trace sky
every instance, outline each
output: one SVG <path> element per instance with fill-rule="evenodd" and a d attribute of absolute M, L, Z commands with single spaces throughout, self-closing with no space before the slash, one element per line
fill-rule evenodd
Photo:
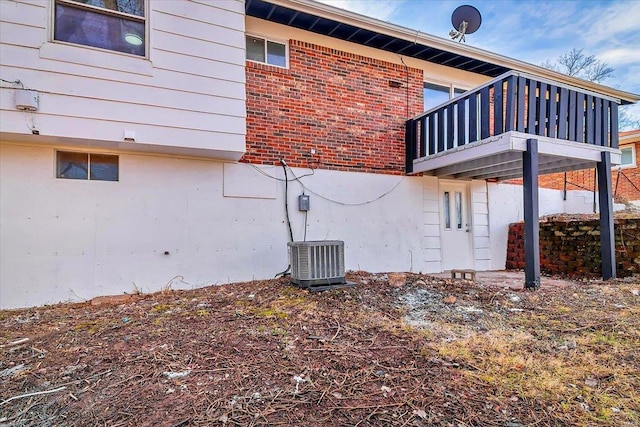
<path fill-rule="evenodd" d="M 613 76 L 600 82 L 605 85 L 640 95 L 640 0 L 550 0 L 391 0 L 318 0 L 325 3 L 425 33 L 445 38 L 453 27 L 451 23 L 451 14 L 459 6 L 467 4 L 476 7 L 482 15 L 482 26 L 474 33 L 466 36 L 466 44 L 533 64 L 540 65 L 547 60 L 555 62 L 559 56 L 575 47 L 607 63 L 615 70 Z M 628 108 L 629 113 L 640 120 L 640 104 Z"/>

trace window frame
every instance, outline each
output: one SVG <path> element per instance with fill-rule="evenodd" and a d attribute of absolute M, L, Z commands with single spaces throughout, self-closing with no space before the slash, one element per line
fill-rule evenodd
<path fill-rule="evenodd" d="M 266 65 L 283 69 L 289 69 L 289 40 L 283 40 L 275 39 L 260 35 L 251 33 L 245 33 L 245 60 L 253 63 Z M 267 62 L 268 58 L 267 43 L 269 42 L 279 44 L 284 46 L 285 50 L 285 66 L 274 64 Z M 264 46 L 265 61 L 259 61 L 247 58 L 248 51 L 247 46 L 247 38 L 261 39 L 264 43 L 263 48 Z"/>
<path fill-rule="evenodd" d="M 120 155 L 111 153 L 101 152 L 76 151 L 64 149 L 56 149 L 54 157 L 54 173 L 55 179 L 70 181 L 78 181 L 82 182 L 89 181 L 112 182 L 120 182 Z M 76 178 L 60 176 L 59 166 L 60 160 L 59 153 L 77 154 L 75 155 L 81 154 L 86 155 L 87 165 L 86 178 Z M 99 156 L 108 156 L 115 157 L 116 161 L 116 179 L 113 180 L 109 179 L 104 179 L 92 178 L 92 164 L 91 159 L 92 155 Z"/>
<path fill-rule="evenodd" d="M 149 59 L 150 44 L 149 41 L 149 0 L 143 0 L 144 10 L 143 16 L 140 16 L 96 6 L 81 3 L 77 0 L 51 0 L 50 27 L 50 41 L 58 44 L 89 49 L 95 49 L 104 52 L 119 54 L 138 59 Z M 144 32 L 143 37 L 144 55 L 140 55 L 113 49 L 106 48 L 57 39 L 55 34 L 56 24 L 56 9 L 57 5 L 65 6 L 94 13 L 118 18 L 134 22 L 141 23 L 144 25 Z"/>
<path fill-rule="evenodd" d="M 636 162 L 637 154 L 636 149 L 636 145 L 635 143 L 627 145 L 618 147 L 621 151 L 629 149 L 631 150 L 631 159 L 632 159 L 631 163 L 627 164 L 622 164 L 622 163 L 616 168 L 624 169 L 631 168 L 635 168 L 638 166 Z M 621 163 L 622 161 L 622 155 L 621 157 Z"/>
<path fill-rule="evenodd" d="M 423 105 L 424 111 L 428 111 L 442 104 L 442 103 L 437 104 L 427 108 L 425 106 L 424 90 L 426 89 L 426 85 L 436 86 L 448 89 L 449 98 L 443 102 L 447 102 L 456 97 L 469 90 L 468 88 L 462 87 L 452 82 L 445 83 L 441 81 L 427 80 L 423 80 Z M 455 92 L 460 90 L 460 93 Z"/>

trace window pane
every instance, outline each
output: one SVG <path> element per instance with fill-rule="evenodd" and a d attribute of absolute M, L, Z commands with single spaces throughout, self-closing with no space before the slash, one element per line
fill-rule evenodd
<path fill-rule="evenodd" d="M 260 62 L 265 62 L 265 41 L 266 40 L 254 37 L 248 36 L 246 38 L 246 56 L 248 60 Z"/>
<path fill-rule="evenodd" d="M 449 91 L 448 87 L 438 85 L 430 83 L 424 83 L 423 95 L 424 99 L 424 107 L 425 111 L 437 106 L 449 100 L 450 98 Z"/>
<path fill-rule="evenodd" d="M 455 199 L 456 219 L 457 229 L 462 229 L 462 203 L 461 192 L 455 192 Z"/>
<path fill-rule="evenodd" d="M 91 154 L 90 158 L 91 180 L 118 181 L 118 156 L 113 155 Z"/>
<path fill-rule="evenodd" d="M 445 226 L 446 230 L 451 228 L 450 207 L 450 193 L 448 192 L 444 192 L 444 210 Z"/>
<path fill-rule="evenodd" d="M 456 96 L 460 94 L 465 93 L 466 91 L 465 89 L 455 88 L 454 86 L 454 96 Z"/>
<path fill-rule="evenodd" d="M 133 54 L 141 56 L 145 56 L 145 26 L 144 22 L 139 22 L 60 4 L 56 4 L 56 9 L 54 37 L 57 40 Z"/>
<path fill-rule="evenodd" d="M 627 148 L 622 148 L 621 151 L 622 155 L 621 160 L 621 166 L 630 165 L 634 164 L 633 163 L 633 151 L 631 147 Z"/>
<path fill-rule="evenodd" d="M 88 153 L 57 152 L 57 172 L 56 174 L 57 178 L 72 179 L 82 179 L 86 180 L 88 177 Z"/>
<path fill-rule="evenodd" d="M 144 0 L 72 0 L 80 3 L 103 8 L 129 14 L 144 17 Z"/>
<path fill-rule="evenodd" d="M 267 63 L 273 65 L 284 67 L 286 66 L 286 47 L 284 44 L 267 41 Z"/>

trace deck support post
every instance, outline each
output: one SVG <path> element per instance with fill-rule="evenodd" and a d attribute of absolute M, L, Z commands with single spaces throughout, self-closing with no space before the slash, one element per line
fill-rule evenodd
<path fill-rule="evenodd" d="M 538 139 L 527 139 L 527 148 L 523 155 L 524 221 L 525 271 L 525 285 L 526 289 L 534 290 L 540 288 L 540 264 L 539 229 L 539 205 L 538 182 L 538 172 L 539 168 L 538 159 Z"/>
<path fill-rule="evenodd" d="M 611 167 L 611 159 L 610 152 L 605 151 L 601 153 L 601 161 L 597 163 L 598 188 L 600 215 L 600 236 L 601 248 L 602 270 L 602 278 L 606 280 L 612 278 L 616 278 L 615 244 L 614 235 L 613 210 Z"/>

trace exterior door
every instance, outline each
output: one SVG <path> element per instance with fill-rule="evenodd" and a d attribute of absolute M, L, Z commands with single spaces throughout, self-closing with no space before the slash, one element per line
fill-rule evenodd
<path fill-rule="evenodd" d="M 472 253 L 472 230 L 468 184 L 463 182 L 440 181 L 440 234 L 442 257 L 442 270 L 461 269 L 472 269 L 474 265 Z"/>

